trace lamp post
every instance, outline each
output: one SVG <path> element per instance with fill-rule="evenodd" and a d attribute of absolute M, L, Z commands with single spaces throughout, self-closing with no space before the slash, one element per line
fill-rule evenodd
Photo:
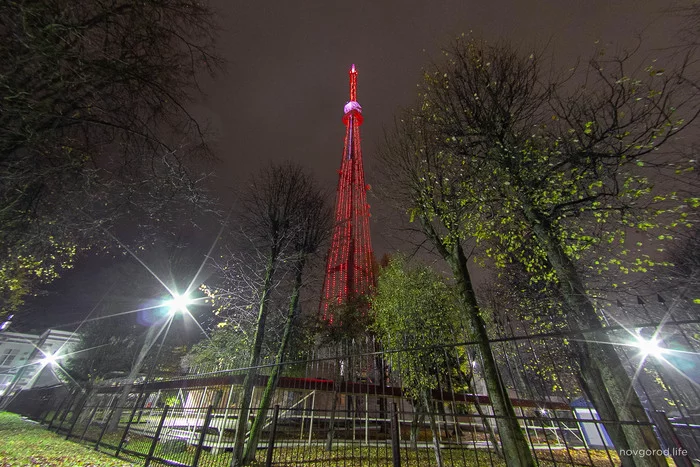
<path fill-rule="evenodd" d="M 140 390 L 123 436 L 118 451 L 121 450 L 122 444 L 135 413 L 138 409 L 147 384 L 151 378 L 159 357 L 169 329 L 173 319 L 177 313 L 184 312 L 189 313 L 187 305 L 191 303 L 190 299 L 185 295 L 173 293 L 171 299 L 163 303 L 161 307 L 167 307 L 167 313 L 166 320 L 160 328 L 153 326 L 149 329 L 136 361 L 131 370 L 115 407 L 115 413 L 110 422 L 110 429 L 116 429 L 128 397 L 131 392 L 135 381 L 149 351 L 162 331 L 163 335 L 157 351 L 153 365 L 150 366 L 149 370 Z"/>

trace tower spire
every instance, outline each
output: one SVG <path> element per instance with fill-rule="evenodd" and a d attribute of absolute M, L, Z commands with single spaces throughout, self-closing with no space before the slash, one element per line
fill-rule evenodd
<path fill-rule="evenodd" d="M 357 77 L 358 73 L 357 72 L 354 63 L 349 71 L 350 81 L 350 101 L 357 101 Z"/>
<path fill-rule="evenodd" d="M 360 140 L 360 126 L 363 120 L 362 109 L 357 100 L 357 71 L 354 64 L 349 70 L 350 101 L 345 104 L 343 119 L 346 129 L 344 148 L 340 166 L 335 211 L 335 220 L 331 242 L 326 262 L 326 271 L 320 305 L 321 317 L 332 324 L 334 318 L 331 305 L 342 305 L 350 300 L 369 293 L 375 284 L 373 265 L 373 256 L 369 231 L 369 207 L 366 196 L 368 187 L 365 183 Z"/>

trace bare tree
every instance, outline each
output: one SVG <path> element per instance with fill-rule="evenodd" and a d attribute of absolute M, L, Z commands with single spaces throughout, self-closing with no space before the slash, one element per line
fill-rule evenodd
<path fill-rule="evenodd" d="M 262 281 L 256 288 L 256 299 L 257 315 L 248 366 L 254 368 L 260 364 L 268 317 L 270 312 L 270 299 L 282 259 L 292 265 L 291 270 L 294 276 L 284 331 L 275 359 L 276 363 L 268 382 L 260 409 L 249 434 L 248 447 L 244 450 L 255 374 L 255 370 L 248 371 L 243 381 L 243 393 L 240 401 L 241 411 L 237 422 L 232 467 L 244 465 L 253 459 L 257 442 L 271 398 L 281 371 L 281 365 L 287 350 L 294 319 L 298 312 L 299 293 L 302 286 L 302 274 L 310 254 L 316 251 L 328 231 L 330 212 L 324 202 L 324 198 L 310 177 L 298 166 L 289 163 L 277 166 L 270 166 L 254 177 L 244 196 L 242 203 L 241 225 L 243 231 L 256 250 L 264 254 Z"/>
<path fill-rule="evenodd" d="M 283 364 L 290 344 L 293 327 L 298 324 L 298 318 L 301 312 L 300 301 L 300 295 L 304 281 L 304 272 L 311 255 L 315 254 L 330 232 L 332 217 L 330 207 L 326 201 L 326 196 L 313 184 L 312 180 L 307 178 L 298 188 L 300 210 L 294 222 L 295 230 L 290 247 L 291 268 L 293 273 L 292 289 L 288 301 L 288 309 L 284 322 L 284 327 L 272 370 L 261 399 L 260 404 L 250 431 L 249 438 L 243 456 L 245 464 L 254 460 L 260 435 L 280 376 L 283 369 Z"/>

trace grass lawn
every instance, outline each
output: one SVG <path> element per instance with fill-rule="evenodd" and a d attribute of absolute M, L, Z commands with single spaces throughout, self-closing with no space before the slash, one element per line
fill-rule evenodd
<path fill-rule="evenodd" d="M 25 420 L 15 414 L 0 411 L 0 467 L 29 466 L 54 467 L 115 467 L 143 465 L 143 458 L 123 452 L 124 456 L 130 457 L 134 464 L 95 451 L 89 446 L 66 440 L 36 423 Z M 273 457 L 276 467 L 392 467 L 392 455 L 390 446 L 383 444 L 366 446 L 361 443 L 343 443 L 340 439 L 329 453 L 320 441 L 309 446 L 297 440 L 279 439 Z M 562 465 L 607 467 L 619 464 L 619 459 L 612 453 L 610 459 L 605 451 L 566 450 L 562 449 L 552 451 L 538 449 L 535 453 L 542 467 Z M 442 448 L 442 454 L 447 467 L 506 466 L 501 459 L 483 449 L 476 450 L 467 445 Z M 195 447 L 179 441 L 167 440 L 158 444 L 155 456 L 188 464 L 192 463 Z M 434 454 L 431 448 L 411 449 L 404 442 L 400 451 L 403 466 L 435 466 Z M 202 451 L 199 467 L 222 467 L 230 465 L 231 452 L 213 453 Z M 134 434 L 126 446 L 127 450 L 146 454 L 152 442 L 150 438 Z M 262 449 L 257 451 L 257 460 L 250 467 L 263 467 L 266 451 Z M 105 438 L 108 444 L 117 445 L 121 436 L 114 433 L 114 439 Z"/>
<path fill-rule="evenodd" d="M 134 465 L 97 452 L 87 447 L 74 442 L 64 440 L 64 438 L 48 431 L 37 423 L 25 420 L 18 415 L 6 412 L 0 412 L 0 463 L 0 467 L 22 466 L 61 467 L 125 467 Z"/>

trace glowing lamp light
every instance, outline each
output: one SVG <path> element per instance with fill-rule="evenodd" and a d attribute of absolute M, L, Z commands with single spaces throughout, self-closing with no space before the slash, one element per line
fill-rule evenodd
<path fill-rule="evenodd" d="M 660 346 L 660 341 L 655 337 L 647 339 L 642 336 L 637 336 L 636 338 L 637 342 L 633 345 L 640 350 L 640 355 L 645 358 L 648 356 L 658 358 L 662 357 L 666 350 Z"/>
<path fill-rule="evenodd" d="M 191 304 L 191 300 L 186 296 L 177 294 L 173 294 L 173 298 L 165 303 L 168 307 L 168 312 L 170 315 L 174 315 L 180 312 L 184 313 L 188 312 L 187 305 Z"/>
<path fill-rule="evenodd" d="M 57 363 L 57 359 L 56 355 L 52 354 L 45 354 L 43 358 L 39 360 L 39 363 L 43 366 L 54 365 Z"/>

